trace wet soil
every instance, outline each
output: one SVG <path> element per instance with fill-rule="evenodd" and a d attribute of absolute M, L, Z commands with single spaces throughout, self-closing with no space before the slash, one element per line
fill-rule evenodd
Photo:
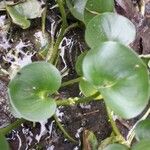
<path fill-rule="evenodd" d="M 49 119 L 47 122 L 34 124 L 30 122 L 23 123 L 18 129 L 16 129 L 6 136 L 10 144 L 11 150 L 30 150 L 34 149 L 51 150 L 78 150 L 82 149 L 81 143 L 82 139 L 82 133 L 85 129 L 92 130 L 96 135 L 99 141 L 100 142 L 111 134 L 112 129 L 111 128 L 103 101 L 93 102 L 85 105 L 85 104 L 67 107 L 58 107 L 57 114 L 61 122 L 64 126 L 70 135 L 78 140 L 80 144 L 75 144 L 67 140 L 62 133 L 58 128 L 53 118 Z M 22 41 L 18 57 L 20 57 L 19 61 L 17 60 L 17 65 L 19 65 L 18 63 L 27 60 L 27 63 L 33 61 L 41 60 L 42 58 L 37 55 L 38 47 L 35 46 L 35 42 L 33 39 L 36 32 L 40 30 L 40 26 L 41 22 L 39 18 L 35 20 L 33 20 L 31 28 L 27 30 L 22 30 L 16 26 L 11 27 L 11 31 L 12 35 L 5 32 L 0 32 L 0 63 L 1 68 L 9 72 L 14 68 L 14 64 L 15 60 L 12 60 L 12 58 L 6 59 L 5 57 L 13 48 L 12 55 L 17 47 Z M 127 1 L 120 0 L 116 0 L 116 11 L 121 14 L 129 18 L 135 25 L 137 30 L 137 34 L 135 42 L 130 46 L 139 54 L 150 54 L 150 9 L 150 2 L 146 2 L 146 11 L 144 16 L 136 9 L 135 5 L 137 4 L 135 0 L 125 0 Z M 73 79 L 77 77 L 74 66 L 77 57 L 82 51 L 89 49 L 84 40 L 84 30 L 80 28 L 76 28 L 67 33 L 62 42 L 60 48 L 60 60 L 57 66 L 63 75 L 64 76 L 63 81 L 68 81 L 69 79 Z M 11 115 L 9 108 L 8 98 L 7 91 L 7 86 L 10 79 L 7 75 L 0 72 L 0 128 L 5 127 L 16 119 Z M 48 9 L 47 19 L 46 25 L 47 31 L 50 35 L 54 29 L 59 30 L 59 21 L 60 15 L 57 9 Z M 59 97 L 64 98 L 81 96 L 77 83 L 76 84 L 63 88 L 59 90 Z M 120 129 L 121 133 L 126 136 L 129 130 L 134 124 L 138 117 L 127 121 L 119 119 L 116 120 L 117 124 Z M 76 21 L 71 16 L 68 20 L 70 23 Z M 54 5 L 54 1 L 50 0 L 49 7 L 50 8 Z M 4 16 L 5 14 L 3 11 L 0 16 Z M 0 31 L 4 30 L 1 26 Z M 32 49 L 37 51 L 31 51 Z M 23 58 L 29 58 L 24 60 Z"/>

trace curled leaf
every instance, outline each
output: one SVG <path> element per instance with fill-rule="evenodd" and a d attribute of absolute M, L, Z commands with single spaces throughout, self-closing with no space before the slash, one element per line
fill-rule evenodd
<path fill-rule="evenodd" d="M 14 6 L 7 6 L 6 9 L 10 16 L 12 20 L 12 22 L 22 27 L 22 29 L 26 29 L 30 26 L 30 22 L 26 17 L 21 14 L 14 8 L 12 7 Z"/>
<path fill-rule="evenodd" d="M 86 130 L 83 132 L 83 150 L 97 150 L 98 148 L 98 142 L 96 137 L 92 131 Z"/>
<path fill-rule="evenodd" d="M 10 5 L 6 6 L 6 9 L 10 16 L 12 20 L 12 22 L 20 26 L 24 29 L 28 28 L 30 25 L 30 21 L 27 19 L 33 19 L 38 17 L 42 17 L 41 16 L 43 10 L 41 6 L 41 2 L 40 2 L 36 0 L 27 0 L 27 1 L 13 5 Z"/>

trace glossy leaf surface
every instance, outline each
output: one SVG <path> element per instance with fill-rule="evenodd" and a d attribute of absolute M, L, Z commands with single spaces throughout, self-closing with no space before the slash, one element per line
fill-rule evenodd
<path fill-rule="evenodd" d="M 146 139 L 148 140 L 143 140 L 134 145 L 132 149 L 130 150 L 149 150 L 150 148 L 150 139 Z"/>
<path fill-rule="evenodd" d="M 150 139 L 150 119 L 146 119 L 146 120 L 139 122 L 135 129 L 135 131 L 137 139 L 141 140 L 144 139 Z"/>
<path fill-rule="evenodd" d="M 39 17 L 41 17 L 42 11 L 41 2 L 36 0 L 26 0 L 25 2 L 14 5 L 14 8 L 17 12 L 18 10 L 18 13 L 24 16 L 29 19 L 33 19 Z"/>
<path fill-rule="evenodd" d="M 27 29 L 30 25 L 30 22 L 26 17 L 19 13 L 18 12 L 15 8 L 11 6 L 7 6 L 6 9 L 10 16 L 12 20 L 12 22 L 18 25 L 23 29 Z"/>
<path fill-rule="evenodd" d="M 31 121 L 44 121 L 49 118 L 55 113 L 56 107 L 56 103 L 54 99 L 50 97 L 50 95 L 57 91 L 61 84 L 61 77 L 59 71 L 52 65 L 48 63 L 44 62 L 35 62 L 28 65 L 21 69 L 17 75 L 12 80 L 9 85 L 9 95 L 11 104 L 16 111 L 24 118 Z"/>
<path fill-rule="evenodd" d="M 6 9 L 10 16 L 12 20 L 12 22 L 20 26 L 24 29 L 28 28 L 30 25 L 30 21 L 27 19 L 33 19 L 39 17 L 41 17 L 42 11 L 43 11 L 41 6 L 41 2 L 40 2 L 36 0 L 27 0 L 27 1 L 13 5 L 9 6 L 6 6 Z"/>
<path fill-rule="evenodd" d="M 88 0 L 85 7 L 84 18 L 84 22 L 87 24 L 92 18 L 101 13 L 108 12 L 113 12 L 114 8 L 114 0 L 95 0 L 97 1 L 93 0 Z"/>
<path fill-rule="evenodd" d="M 124 118 L 131 118 L 136 116 L 143 111 L 146 106 L 148 102 L 149 94 L 149 80 L 147 68 L 140 58 L 130 49 L 121 44 L 114 42 L 107 42 L 101 43 L 95 48 L 89 51 L 85 57 L 83 63 L 83 70 L 84 76 L 88 82 L 92 83 L 99 90 L 107 105 L 117 114 Z"/>
<path fill-rule="evenodd" d="M 9 146 L 7 141 L 5 137 L 4 136 L 0 134 L 0 149 L 3 150 L 9 150 Z"/>
<path fill-rule="evenodd" d="M 108 145 L 105 149 L 104 147 L 104 150 L 129 150 L 126 146 L 119 144 L 112 144 Z"/>
<path fill-rule="evenodd" d="M 73 16 L 79 20 L 84 22 L 84 13 L 85 7 L 87 0 L 66 0 L 67 5 L 69 9 Z"/>
<path fill-rule="evenodd" d="M 85 34 L 85 38 L 87 43 L 90 47 L 95 47 L 99 42 L 110 41 L 117 41 L 123 44 L 127 45 L 131 43 L 135 38 L 136 32 L 135 27 L 131 21 L 124 17 L 120 15 L 113 13 L 105 13 L 98 15 L 95 17 L 88 23 Z"/>

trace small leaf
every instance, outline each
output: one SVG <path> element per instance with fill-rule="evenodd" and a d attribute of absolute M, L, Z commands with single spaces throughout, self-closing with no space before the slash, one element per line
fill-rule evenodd
<path fill-rule="evenodd" d="M 12 20 L 12 22 L 20 26 L 21 26 L 22 29 L 25 29 L 29 27 L 30 26 L 30 22 L 29 19 L 28 21 L 26 17 L 21 14 L 12 6 L 7 6 L 6 9 L 10 16 Z"/>
<path fill-rule="evenodd" d="M 5 137 L 1 134 L 0 135 L 0 149 L 3 150 L 9 150 L 9 146 L 7 141 Z"/>
<path fill-rule="evenodd" d="M 75 65 L 75 69 L 78 75 L 82 76 L 83 75 L 82 66 L 83 61 L 84 57 L 87 53 L 88 52 L 85 52 L 81 53 L 78 57 Z"/>
<path fill-rule="evenodd" d="M 42 5 L 40 1 L 36 0 L 26 0 L 25 2 L 14 5 L 13 8 L 20 14 L 24 16 L 29 19 L 33 19 L 39 17 L 41 17 L 41 15 L 43 11 L 43 10 L 41 6 Z"/>
<path fill-rule="evenodd" d="M 93 0 L 88 0 L 85 7 L 84 18 L 84 22 L 87 24 L 92 18 L 101 13 L 108 12 L 113 12 L 114 10 L 114 0 L 95 0 L 97 1 Z"/>
<path fill-rule="evenodd" d="M 83 71 L 85 79 L 96 87 L 100 92 L 106 103 L 115 113 L 119 115 L 123 118 L 131 118 L 136 116 L 141 113 L 148 103 L 149 99 L 149 78 L 147 69 L 145 65 L 139 57 L 130 49 L 121 44 L 114 42 L 108 41 L 110 42 L 99 43 L 99 46 L 89 51 L 85 57 L 83 63 Z"/>
<path fill-rule="evenodd" d="M 87 0 L 66 0 L 67 5 L 69 9 L 73 16 L 79 20 L 84 22 L 84 13 L 85 7 Z"/>
<path fill-rule="evenodd" d="M 35 0 L 27 0 L 24 2 L 9 6 L 6 6 L 6 9 L 10 16 L 12 20 L 12 22 L 20 26 L 22 27 L 20 28 L 27 29 L 30 25 L 30 21 L 27 19 L 33 19 L 39 17 L 41 17 L 42 11 L 43 11 L 41 5 L 41 3 L 39 1 Z"/>
<path fill-rule="evenodd" d="M 128 45 L 135 39 L 136 32 L 135 27 L 131 21 L 124 17 L 120 15 L 113 13 L 105 13 L 98 15 L 95 17 L 88 23 L 85 34 L 85 38 L 87 43 L 90 47 L 93 47 L 99 44 L 99 42 L 109 41 L 109 40 L 113 41 L 117 41 L 123 44 Z"/>
<path fill-rule="evenodd" d="M 137 139 L 141 140 L 144 139 L 150 139 L 150 119 L 145 119 L 147 120 L 144 120 L 138 123 L 138 124 L 135 129 L 135 131 Z"/>
<path fill-rule="evenodd" d="M 83 150 L 97 150 L 98 146 L 98 142 L 96 137 L 92 131 L 86 130 L 83 132 Z"/>
<path fill-rule="evenodd" d="M 61 84 L 61 77 L 59 71 L 52 65 L 48 63 L 44 62 L 35 62 L 26 66 L 19 71 L 19 72 L 12 80 L 9 84 L 9 92 L 10 102 L 12 106 L 15 110 L 19 114 L 26 120 L 38 122 L 39 121 L 44 121 L 49 118 L 55 113 L 56 107 L 56 103 L 54 99 L 50 97 L 50 95 L 57 91 Z"/>
<path fill-rule="evenodd" d="M 103 149 L 105 150 L 129 150 L 125 145 L 119 144 L 112 144 L 108 145 L 108 146 Z"/>
<path fill-rule="evenodd" d="M 146 139 L 148 140 L 143 140 L 133 146 L 132 150 L 150 150 L 150 139 Z"/>

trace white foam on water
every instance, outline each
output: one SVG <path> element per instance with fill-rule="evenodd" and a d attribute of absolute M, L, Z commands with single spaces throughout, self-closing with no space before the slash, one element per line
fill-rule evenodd
<path fill-rule="evenodd" d="M 40 134 L 37 134 L 35 138 L 37 141 L 38 143 L 40 141 L 41 137 L 47 133 L 47 128 L 46 130 L 45 123 L 46 125 L 47 121 L 42 121 L 40 122 L 39 122 L 41 126 L 40 130 Z"/>
<path fill-rule="evenodd" d="M 83 130 L 83 127 L 80 127 L 77 131 L 75 135 L 76 138 L 80 138 L 80 134 Z"/>

